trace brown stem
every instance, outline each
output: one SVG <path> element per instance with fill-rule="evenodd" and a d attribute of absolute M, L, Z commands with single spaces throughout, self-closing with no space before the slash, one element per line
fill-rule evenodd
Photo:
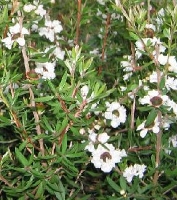
<path fill-rule="evenodd" d="M 8 182 L 4 177 L 0 175 L 0 181 L 4 182 L 5 184 L 6 185 L 7 185 L 12 188 L 14 188 L 13 185 Z"/>
<path fill-rule="evenodd" d="M 159 172 L 158 168 L 160 164 L 160 155 L 161 147 L 162 131 L 162 125 L 163 127 L 162 120 L 162 112 L 159 110 L 157 115 L 159 124 L 159 129 L 160 129 L 156 136 L 156 159 L 155 164 L 157 169 L 156 170 L 154 175 L 153 180 L 154 185 L 156 185 L 158 181 L 159 176 Z M 155 47 L 156 52 L 156 56 L 154 58 L 154 62 L 156 66 L 157 80 L 157 89 L 159 93 L 160 95 L 161 93 L 160 84 L 162 76 L 161 78 L 161 71 L 159 69 L 159 64 L 158 60 L 159 52 L 159 47 L 157 44 Z"/>
<path fill-rule="evenodd" d="M 36 128 L 37 135 L 41 135 L 41 128 L 39 122 L 40 120 L 39 115 L 37 111 L 33 111 L 33 115 L 35 120 Z M 34 94 L 32 90 L 30 85 L 28 85 L 29 93 L 30 93 L 30 97 L 31 105 L 29 105 L 33 108 L 37 107 L 36 106 L 34 99 Z M 45 152 L 44 147 L 44 143 L 42 137 L 40 140 L 39 138 L 39 143 L 41 155 L 42 153 L 43 157 Z"/>
<path fill-rule="evenodd" d="M 81 0 L 76 1 L 78 2 L 77 5 L 77 10 L 78 8 L 77 14 L 77 18 L 76 31 L 76 35 L 75 44 L 78 45 L 79 45 L 79 40 L 80 32 L 80 28 L 81 14 L 81 4 L 82 4 Z"/>
<path fill-rule="evenodd" d="M 150 0 L 148 0 L 147 5 L 148 3 L 147 7 L 148 6 L 147 10 L 148 8 L 147 13 L 147 23 L 150 23 L 150 13 L 151 7 L 150 9 L 151 4 L 150 6 Z"/>
<path fill-rule="evenodd" d="M 150 146 L 144 146 L 142 147 L 133 147 L 128 149 L 129 152 L 138 152 L 139 151 L 152 149 L 152 147 Z"/>
<path fill-rule="evenodd" d="M 159 133 L 157 133 L 156 140 L 156 159 L 155 164 L 157 169 L 159 166 L 160 164 L 160 158 L 161 144 L 162 134 L 162 130 L 160 129 Z M 159 175 L 159 171 L 158 169 L 155 171 L 155 172 L 153 180 L 154 185 L 156 185 L 158 181 Z M 159 124 L 160 128 L 161 128 L 162 124 L 162 114 L 159 110 L 158 115 L 158 122 L 160 122 L 160 126 Z"/>
<path fill-rule="evenodd" d="M 173 0 L 173 6 L 175 7 L 177 5 L 176 0 Z"/>
<path fill-rule="evenodd" d="M 30 73 L 29 60 L 28 56 L 26 52 L 26 47 L 25 44 L 22 48 L 22 54 L 24 62 L 24 64 L 26 73 L 26 75 L 29 71 Z M 40 121 L 38 112 L 37 111 L 33 111 L 33 114 L 35 121 L 37 134 L 40 135 L 41 135 L 41 129 L 39 121 Z M 30 97 L 30 105 L 32 108 L 36 108 L 36 105 L 34 99 L 34 94 L 30 84 L 27 84 L 27 87 L 29 91 Z M 44 156 L 44 146 L 43 139 L 39 139 L 39 143 L 40 149 L 41 154 Z M 19 19 L 19 23 L 22 30 L 23 20 L 23 19 L 20 15 Z"/>
<path fill-rule="evenodd" d="M 134 95 L 133 102 L 133 103 L 131 107 L 131 121 L 130 126 L 131 130 L 134 130 L 134 126 L 135 116 L 135 108 L 136 106 L 135 97 Z"/>
<path fill-rule="evenodd" d="M 62 131 L 60 134 L 59 141 L 59 145 L 61 145 L 64 135 L 68 132 L 69 128 L 73 125 L 73 121 L 71 120 L 68 124 Z M 80 115 L 82 111 L 87 104 L 87 102 L 85 99 L 82 103 L 82 105 L 81 103 L 78 109 L 77 109 L 74 115 L 75 119 L 76 118 L 80 117 Z"/>
<path fill-rule="evenodd" d="M 105 28 L 105 32 L 104 36 L 102 49 L 102 53 L 101 58 L 103 64 L 105 56 L 105 51 L 107 43 L 108 34 L 110 25 L 111 17 L 111 15 L 109 14 L 107 14 L 107 18 Z M 101 74 L 103 66 L 99 66 L 98 73 L 99 74 Z"/>

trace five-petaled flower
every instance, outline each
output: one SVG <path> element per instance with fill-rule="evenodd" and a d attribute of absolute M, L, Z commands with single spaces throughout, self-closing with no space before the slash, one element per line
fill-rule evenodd
<path fill-rule="evenodd" d="M 101 168 L 102 171 L 108 173 L 115 167 L 115 163 L 119 163 L 123 157 L 126 157 L 127 155 L 124 149 L 120 150 L 121 149 L 115 149 L 115 147 L 111 144 L 105 143 L 104 145 L 100 144 L 98 146 L 92 153 L 92 157 L 91 162 L 94 164 L 95 168 Z"/>
<path fill-rule="evenodd" d="M 8 49 L 11 49 L 14 42 L 17 42 L 20 46 L 24 46 L 25 45 L 25 41 L 24 36 L 25 34 L 29 34 L 29 32 L 26 28 L 22 27 L 21 27 L 19 23 L 17 23 L 13 26 L 10 26 L 9 28 L 9 32 L 7 33 L 7 37 L 1 40 Z"/>
<path fill-rule="evenodd" d="M 106 102 L 106 105 L 107 109 L 104 115 L 105 119 L 110 120 L 111 120 L 111 125 L 113 128 L 117 128 L 121 123 L 125 123 L 126 119 L 126 109 L 121 105 L 117 102 L 111 102 L 113 103 Z"/>

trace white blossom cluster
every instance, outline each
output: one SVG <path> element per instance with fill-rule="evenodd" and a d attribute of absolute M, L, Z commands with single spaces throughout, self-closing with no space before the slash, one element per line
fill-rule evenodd
<path fill-rule="evenodd" d="M 131 165 L 124 170 L 123 175 L 129 183 L 132 182 L 133 177 L 136 176 L 140 178 L 142 178 L 144 175 L 145 169 L 146 171 L 146 167 L 143 163 L 142 165 L 137 164 L 133 164 L 135 165 Z"/>
<path fill-rule="evenodd" d="M 63 29 L 63 28 L 60 21 L 58 20 L 51 20 L 47 13 L 47 11 L 44 7 L 39 1 L 35 0 L 32 2 L 34 3 L 28 3 L 23 6 L 23 9 L 25 13 L 35 15 L 37 20 L 32 22 L 31 26 L 30 28 L 28 24 L 28 29 L 23 26 L 22 21 L 20 22 L 15 22 L 14 18 L 12 21 L 14 25 L 13 25 L 8 28 L 7 37 L 6 37 L 1 40 L 5 47 L 9 48 L 7 49 L 12 49 L 13 45 L 17 43 L 20 47 L 22 47 L 26 45 L 25 35 L 30 35 L 34 31 L 38 33 L 40 37 L 44 37 L 49 40 L 52 44 L 40 53 L 42 54 L 46 54 L 50 49 L 51 52 L 48 61 L 43 63 L 39 62 L 35 62 L 36 67 L 35 67 L 34 71 L 39 74 L 42 79 L 54 79 L 56 76 L 55 72 L 56 60 L 58 59 L 63 60 L 64 58 L 65 53 L 66 52 L 61 49 L 58 41 L 60 38 L 58 34 L 60 34 Z M 32 56 L 36 55 L 32 52 Z M 40 24 L 44 24 L 43 26 Z M 52 52 L 51 49 L 53 50 Z M 52 58 L 53 60 L 50 59 Z"/>
<path fill-rule="evenodd" d="M 7 38 L 6 36 L 5 38 L 1 40 L 8 49 L 11 49 L 13 44 L 15 43 L 13 42 L 17 42 L 21 47 L 25 45 L 25 42 L 24 35 L 29 35 L 29 31 L 24 27 L 20 27 L 22 26 L 18 23 L 15 23 L 15 25 L 9 27 L 9 30 L 7 34 Z"/>
<path fill-rule="evenodd" d="M 95 133 L 93 130 L 89 130 L 89 143 L 85 148 L 85 150 L 87 150 L 92 153 L 91 159 L 91 163 L 93 163 L 95 167 L 95 168 L 99 168 L 104 172 L 109 173 L 115 166 L 115 164 L 121 162 L 122 158 L 127 156 L 127 155 L 124 149 L 120 150 L 121 149 L 117 149 L 111 144 L 107 143 L 107 142 L 110 137 L 107 133 L 104 132 L 99 134 Z"/>

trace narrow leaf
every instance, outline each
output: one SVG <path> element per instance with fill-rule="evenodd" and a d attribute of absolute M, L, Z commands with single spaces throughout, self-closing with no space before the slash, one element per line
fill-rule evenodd
<path fill-rule="evenodd" d="M 152 109 L 148 115 L 145 125 L 145 127 L 147 127 L 153 124 L 155 119 L 157 115 L 157 111 L 154 107 L 154 109 Z"/>
<path fill-rule="evenodd" d="M 46 102 L 51 100 L 55 97 L 53 96 L 47 96 L 43 97 L 35 98 L 35 102 Z"/>
<path fill-rule="evenodd" d="M 23 166 L 28 166 L 29 165 L 28 161 L 19 150 L 18 148 L 15 148 L 15 152 L 16 156 L 20 162 L 21 162 Z"/>
<path fill-rule="evenodd" d="M 108 183 L 115 191 L 119 193 L 121 189 L 120 188 L 110 177 L 105 178 L 107 179 Z"/>

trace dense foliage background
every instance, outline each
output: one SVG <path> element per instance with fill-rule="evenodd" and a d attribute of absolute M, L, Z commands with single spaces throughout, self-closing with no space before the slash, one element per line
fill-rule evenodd
<path fill-rule="evenodd" d="M 148 199 L 177 199 L 176 189 L 177 185 L 176 173 L 177 147 L 176 123 L 177 115 L 177 100 L 176 96 L 177 84 L 176 38 L 177 22 L 177 1 L 163 0 L 159 1 L 153 0 L 59 0 L 31 1 L 5 0 L 0 2 L 0 165 L 0 199 L 4 200 L 49 199 L 68 200 L 77 199 L 81 200 Z"/>

